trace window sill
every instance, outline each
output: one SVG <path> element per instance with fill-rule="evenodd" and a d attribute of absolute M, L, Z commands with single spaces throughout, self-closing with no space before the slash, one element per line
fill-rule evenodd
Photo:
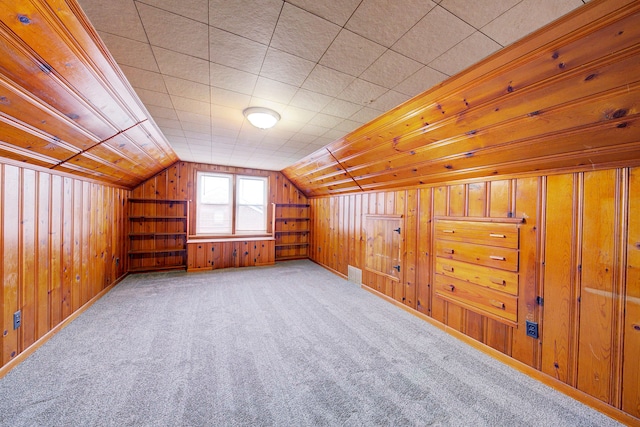
<path fill-rule="evenodd" d="M 243 236 L 239 235 L 233 236 L 196 236 L 192 235 L 188 237 L 187 243 L 207 243 L 230 242 L 255 241 L 268 241 L 275 240 L 272 235 L 249 235 Z"/>

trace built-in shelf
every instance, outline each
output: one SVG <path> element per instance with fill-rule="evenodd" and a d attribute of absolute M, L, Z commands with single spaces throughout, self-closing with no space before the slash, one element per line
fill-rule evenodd
<path fill-rule="evenodd" d="M 275 261 L 282 260 L 308 258 L 310 209 L 310 204 L 284 203 L 282 204 L 273 204 L 273 234 L 275 241 Z"/>
<path fill-rule="evenodd" d="M 130 198 L 128 202 L 129 236 L 130 247 L 128 252 L 129 256 L 129 272 L 135 272 L 180 269 L 187 269 L 187 243 L 189 202 L 185 200 L 137 198 Z"/>

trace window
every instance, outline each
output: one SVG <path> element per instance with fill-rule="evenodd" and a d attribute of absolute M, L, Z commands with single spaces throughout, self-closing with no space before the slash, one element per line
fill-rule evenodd
<path fill-rule="evenodd" d="M 267 230 L 267 204 L 268 182 L 266 177 L 197 172 L 197 191 L 196 234 L 207 235 L 265 234 Z"/>

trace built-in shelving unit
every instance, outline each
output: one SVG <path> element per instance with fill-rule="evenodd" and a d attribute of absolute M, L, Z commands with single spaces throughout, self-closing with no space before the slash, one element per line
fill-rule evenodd
<path fill-rule="evenodd" d="M 189 202 L 184 200 L 132 198 L 128 200 L 129 240 L 129 272 L 154 271 L 176 269 L 187 269 L 187 241 Z"/>
<path fill-rule="evenodd" d="M 310 229 L 310 216 L 309 212 L 310 208 L 310 204 L 295 204 L 291 203 L 283 204 L 279 204 L 273 203 L 273 234 L 275 241 L 275 261 L 284 260 L 308 258 L 309 237 Z"/>

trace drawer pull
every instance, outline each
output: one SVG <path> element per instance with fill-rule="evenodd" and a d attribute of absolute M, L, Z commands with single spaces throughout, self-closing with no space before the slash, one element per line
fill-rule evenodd
<path fill-rule="evenodd" d="M 506 258 L 501 256 L 490 255 L 489 258 L 493 260 L 504 261 L 506 261 Z"/>
<path fill-rule="evenodd" d="M 454 254 L 454 249 L 445 248 L 444 250 L 443 248 L 444 253 L 449 254 Z"/>
<path fill-rule="evenodd" d="M 453 234 L 454 232 L 454 230 L 447 229 L 443 229 L 442 232 L 444 233 L 448 233 Z"/>
<path fill-rule="evenodd" d="M 442 266 L 443 270 L 450 272 L 453 272 L 454 270 L 454 268 L 452 266 L 444 265 Z"/>
<path fill-rule="evenodd" d="M 446 287 L 450 292 L 454 292 L 455 288 L 456 287 L 452 284 L 447 284 Z"/>
<path fill-rule="evenodd" d="M 506 281 L 504 280 L 503 279 L 490 277 L 489 280 L 492 283 L 503 286 L 506 286 Z"/>
<path fill-rule="evenodd" d="M 490 237 L 501 238 L 506 238 L 506 235 L 502 234 L 492 233 L 490 233 Z"/>
<path fill-rule="evenodd" d="M 505 308 L 505 304 L 502 302 L 495 300 L 490 300 L 490 304 L 495 307 L 504 310 Z"/>

